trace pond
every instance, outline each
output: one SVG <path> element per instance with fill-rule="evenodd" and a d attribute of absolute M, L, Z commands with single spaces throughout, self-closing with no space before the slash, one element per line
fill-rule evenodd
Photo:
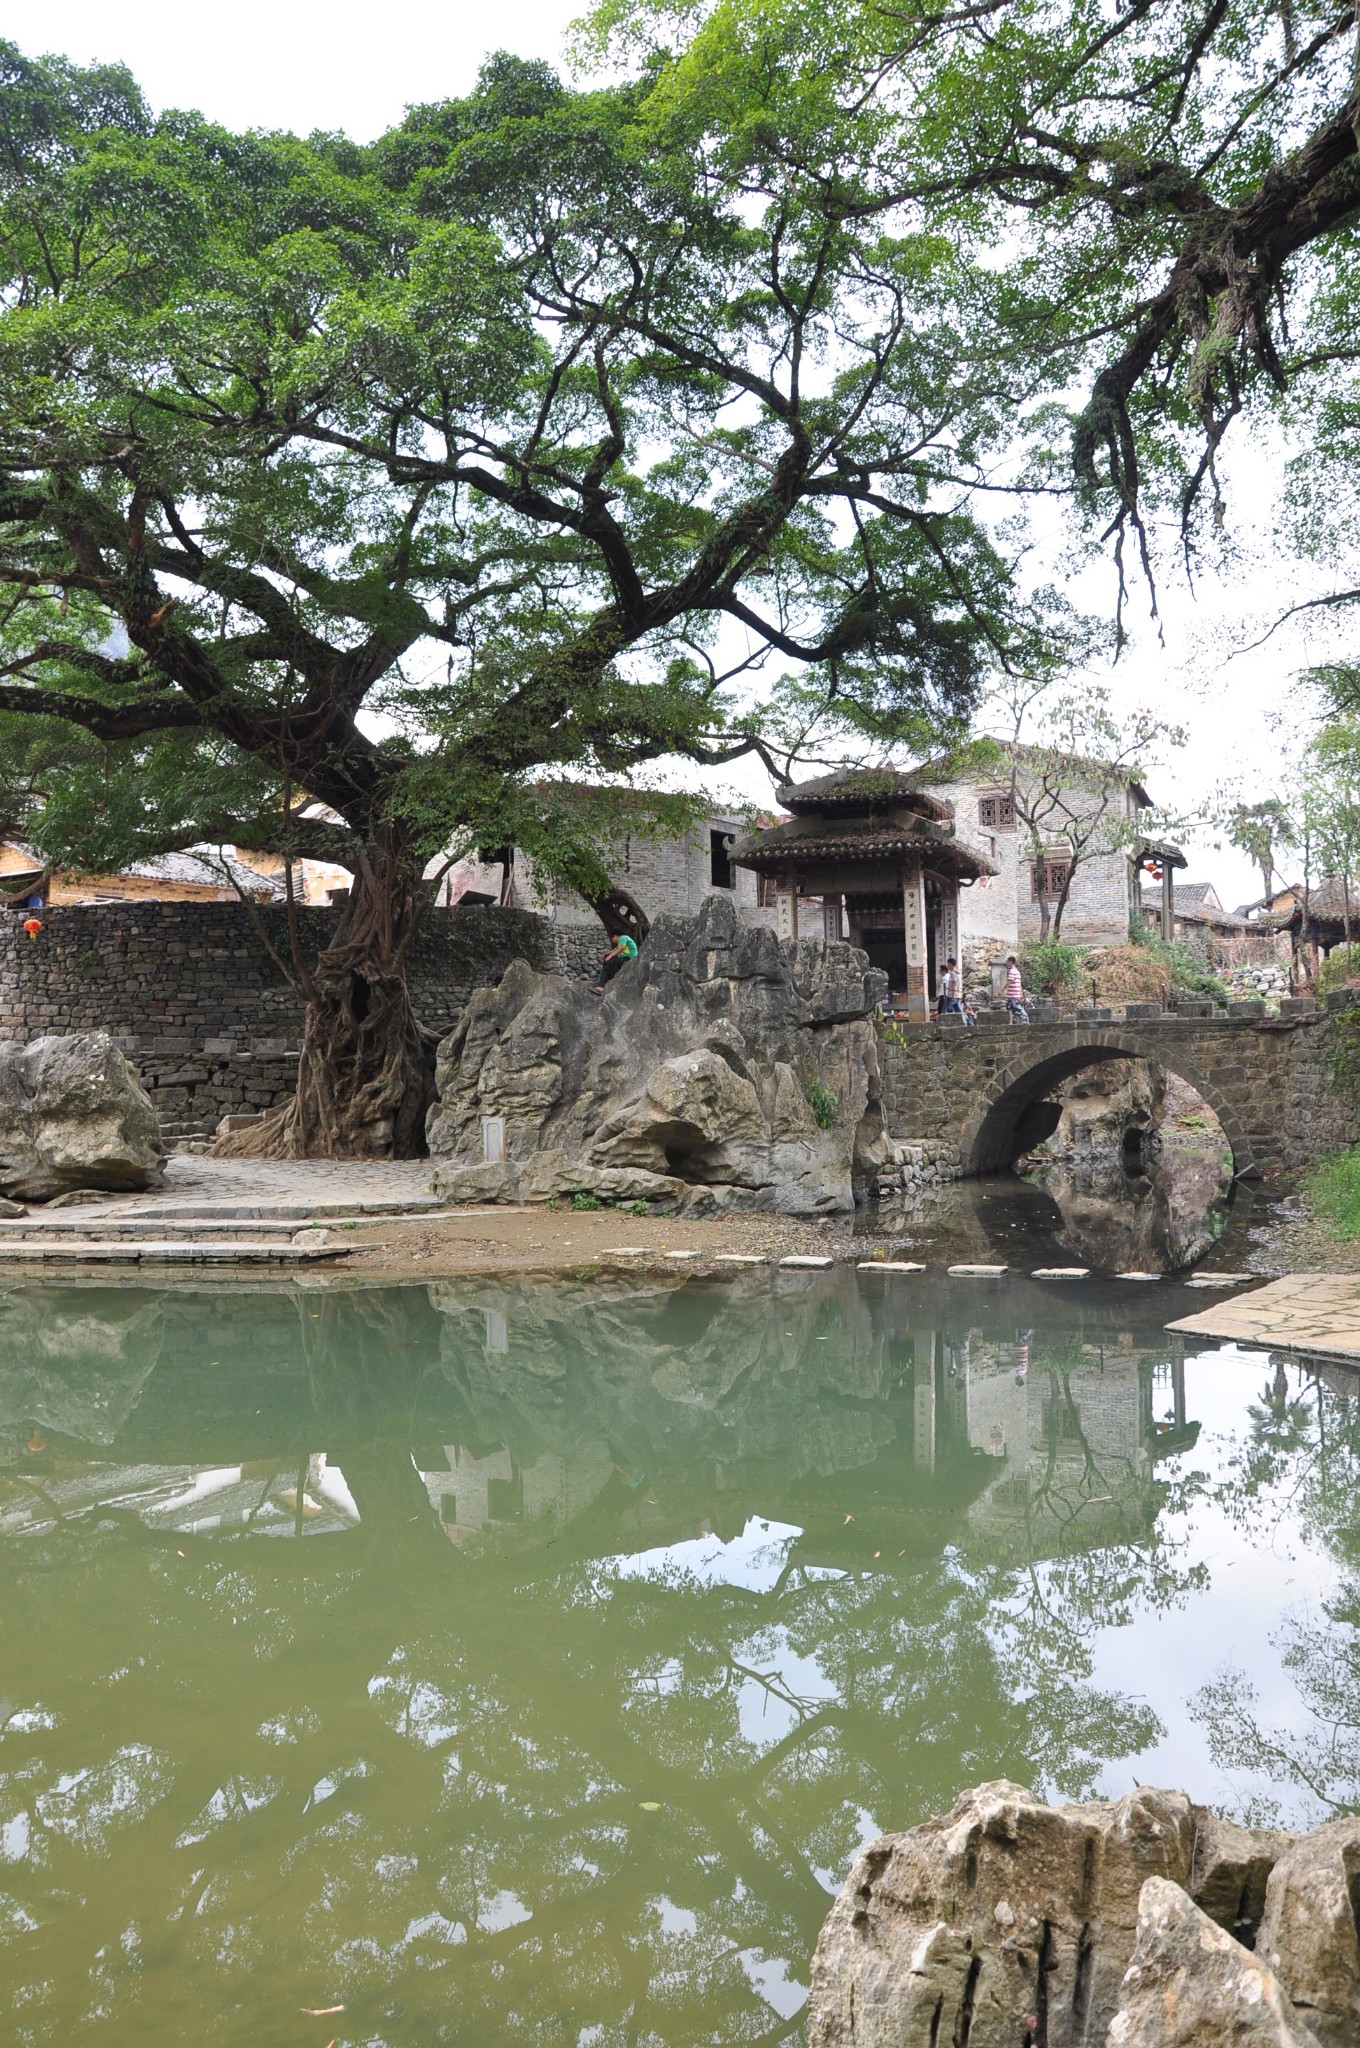
<path fill-rule="evenodd" d="M 1183 1354 L 1163 1324 L 1206 1299 L 1177 1287 L 857 1274 L 750 1271 L 724 1284 L 634 1276 L 354 1289 L 299 1285 L 10 1286 L 0 1300 L 0 2032 L 7 2044 L 351 2044 L 520 2043 L 657 2048 L 799 2040 L 810 1952 L 827 1906 L 860 1842 L 949 1806 L 961 1785 L 1004 1773 L 1057 1798 L 1164 1783 L 1251 1818 L 1312 1822 L 1359 1798 L 1360 1414 L 1353 1382 L 1228 1349 Z"/>

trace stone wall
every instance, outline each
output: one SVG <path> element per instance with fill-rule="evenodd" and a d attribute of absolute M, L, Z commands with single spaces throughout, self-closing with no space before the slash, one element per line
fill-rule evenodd
<path fill-rule="evenodd" d="M 24 935 L 18 915 L 0 915 L 0 1041 L 108 1029 L 133 1061 L 169 1129 L 209 1129 L 226 1113 L 272 1108 L 294 1090 L 303 1008 L 272 961 L 249 912 L 239 904 L 157 902 L 50 908 L 36 940 Z M 514 957 L 584 981 L 607 943 L 600 927 L 560 927 L 525 911 L 478 906 L 431 912 L 413 944 L 407 973 L 420 1020 L 448 1032 L 474 987 L 495 983 Z M 324 945 L 339 913 L 312 909 L 300 913 L 308 946 Z M 283 910 L 268 908 L 260 914 L 275 950 L 289 958 Z"/>
<path fill-rule="evenodd" d="M 1026 1027 L 1010 1024 L 1003 1012 L 980 1012 L 978 1030 L 962 1030 L 955 1018 L 892 1032 L 884 1048 L 882 1085 L 888 1129 L 897 1138 L 942 1140 L 958 1147 L 965 1173 L 1004 1167 L 1015 1155 L 1020 1120 L 1032 1103 L 1053 1096 L 1066 1078 L 1104 1059 L 1153 1059 L 1191 1084 L 1214 1109 L 1232 1146 L 1236 1172 L 1253 1174 L 1309 1165 L 1331 1151 L 1357 1141 L 1356 1114 L 1332 1079 L 1333 1038 L 1347 1003 L 1333 997 L 1324 1010 L 1307 1001 L 1283 1004 L 1278 1018 L 1263 1015 L 1264 1005 L 1248 1002 L 1205 1015 L 1209 1005 L 1186 1003 L 1175 1013 L 1160 1013 L 1151 1005 L 1131 1004 L 1123 1014 L 1100 1009 Z"/>

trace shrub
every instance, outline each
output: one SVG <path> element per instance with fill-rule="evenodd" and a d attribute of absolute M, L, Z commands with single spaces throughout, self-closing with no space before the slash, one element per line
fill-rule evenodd
<path fill-rule="evenodd" d="M 1325 994 L 1360 980 L 1360 942 L 1353 941 L 1334 949 L 1321 966 L 1319 978 L 1319 992 Z"/>
<path fill-rule="evenodd" d="M 596 1211 L 601 1209 L 603 1205 L 599 1198 L 590 1191 L 582 1189 L 576 1191 L 573 1195 L 571 1205 L 572 1211 Z"/>
<path fill-rule="evenodd" d="M 1360 1148 L 1330 1155 L 1308 1176 L 1307 1191 L 1315 1211 L 1330 1220 L 1337 1236 L 1344 1238 L 1360 1237 Z"/>
<path fill-rule="evenodd" d="M 820 1077 L 814 1077 L 806 1091 L 806 1097 L 819 1128 L 827 1129 L 834 1123 L 838 1109 L 838 1097 L 828 1089 Z"/>
<path fill-rule="evenodd" d="M 1023 984 L 1029 992 L 1049 995 L 1060 1001 L 1081 992 L 1085 973 L 1085 955 L 1082 950 L 1058 940 L 1025 942 L 1019 955 Z"/>

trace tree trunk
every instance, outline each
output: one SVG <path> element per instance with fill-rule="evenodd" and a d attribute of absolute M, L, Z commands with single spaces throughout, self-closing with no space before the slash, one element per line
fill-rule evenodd
<path fill-rule="evenodd" d="M 392 841 L 365 849 L 331 943 L 307 966 L 290 908 L 294 964 L 307 1005 L 297 1090 L 294 1100 L 258 1125 L 220 1142 L 220 1155 L 286 1158 L 406 1159 L 426 1156 L 425 1117 L 434 1097 L 434 1034 L 423 1030 L 414 1014 L 405 977 L 405 953 L 421 912 L 419 867 Z"/>
<path fill-rule="evenodd" d="M 611 940 L 620 935 L 631 936 L 639 946 L 647 936 L 650 928 L 649 920 L 640 905 L 630 892 L 614 883 L 603 891 L 586 897 L 589 906 L 599 918 Z"/>

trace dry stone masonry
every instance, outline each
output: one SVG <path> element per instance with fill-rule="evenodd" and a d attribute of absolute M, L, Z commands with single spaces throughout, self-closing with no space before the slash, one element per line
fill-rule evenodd
<path fill-rule="evenodd" d="M 1000 1169 L 1053 1128 L 1054 1118 L 1043 1129 L 1036 1109 L 1071 1076 L 1101 1061 L 1149 1059 L 1190 1084 L 1214 1109 L 1232 1146 L 1236 1173 L 1247 1176 L 1306 1165 L 1357 1138 L 1355 1114 L 1333 1079 L 1334 1033 L 1346 1025 L 1350 993 L 1320 1005 L 1306 999 L 1283 1002 L 1278 1015 L 1268 1015 L 1264 1003 L 1245 1001 L 1217 1011 L 1207 1002 L 1183 1002 L 1171 1013 L 1154 1004 L 1129 1004 L 1122 1014 L 1099 1008 L 1065 1017 L 1039 1016 L 1028 1026 L 1012 1023 L 1003 1011 L 980 1011 L 976 1031 L 949 1017 L 922 1028 L 889 1029 L 882 1086 L 889 1129 L 901 1138 L 929 1137 L 956 1147 L 966 1174 Z"/>
<path fill-rule="evenodd" d="M 90 907 L 57 907 L 46 911 L 36 940 L 23 934 L 21 917 L 0 915 L 0 1043 L 104 1029 L 134 1065 L 169 1137 L 186 1130 L 212 1131 L 223 1115 L 275 1109 L 295 1092 L 302 1008 L 276 967 L 248 910 L 237 904 L 124 902 Z M 475 986 L 497 981 L 511 959 L 520 958 L 585 981 L 606 943 L 602 929 L 558 927 L 529 912 L 477 906 L 432 912 L 412 947 L 408 973 L 419 1016 L 436 1031 L 450 1030 Z M 338 913 L 310 909 L 301 913 L 306 943 L 323 946 Z M 260 916 L 276 952 L 289 957 L 283 912 L 267 907 Z"/>

